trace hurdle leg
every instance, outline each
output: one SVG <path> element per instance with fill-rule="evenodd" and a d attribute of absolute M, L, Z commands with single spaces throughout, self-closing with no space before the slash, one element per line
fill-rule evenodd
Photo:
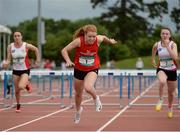
<path fill-rule="evenodd" d="M 13 94 L 14 96 L 13 82 L 10 78 L 11 78 L 9 74 L 8 76 L 5 72 L 4 75 L 4 94 L 3 98 L 4 96 L 3 103 L 3 107 L 6 108 L 14 106 L 13 105 Z M 9 86 L 9 88 L 7 91 L 8 86 L 8 83 L 11 83 L 13 85 Z"/>
<path fill-rule="evenodd" d="M 177 106 L 179 110 L 180 108 L 180 73 L 178 76 L 178 91 L 177 89 L 178 93 L 177 92 L 178 95 L 178 106 Z"/>
<path fill-rule="evenodd" d="M 119 95 L 119 100 L 120 108 L 123 108 L 123 104 L 122 101 L 123 95 L 122 97 L 123 93 L 123 78 L 122 73 L 119 78 L 119 85 L 120 86 L 119 89 L 120 87 L 119 92 L 120 97 Z"/>
<path fill-rule="evenodd" d="M 62 74 L 61 77 L 61 92 L 60 96 L 61 100 L 61 104 L 60 107 L 63 108 L 65 107 L 64 100 L 64 82 L 65 78 L 64 80 L 64 74 Z"/>
<path fill-rule="evenodd" d="M 129 73 L 128 78 L 128 83 L 127 81 L 128 85 L 127 87 L 128 95 L 128 105 L 130 105 L 131 99 L 131 77 Z"/>
<path fill-rule="evenodd" d="M 73 90 L 73 79 L 72 72 L 69 77 L 69 95 L 70 103 L 70 107 L 73 108 L 73 102 L 72 104 L 73 100 L 73 94 L 72 96 Z"/>

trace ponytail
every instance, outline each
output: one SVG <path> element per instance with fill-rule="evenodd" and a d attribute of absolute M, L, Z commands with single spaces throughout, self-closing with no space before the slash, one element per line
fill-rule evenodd
<path fill-rule="evenodd" d="M 87 25 L 86 25 L 76 30 L 73 36 L 73 40 L 81 36 L 83 36 L 88 32 L 97 32 L 97 29 L 95 25 L 89 24 Z"/>
<path fill-rule="evenodd" d="M 84 36 L 84 31 L 82 26 L 81 28 L 77 29 L 74 34 L 73 36 L 73 40 L 81 36 Z"/>

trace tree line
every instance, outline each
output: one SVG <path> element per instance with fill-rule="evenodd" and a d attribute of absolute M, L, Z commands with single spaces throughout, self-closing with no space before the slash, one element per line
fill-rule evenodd
<path fill-rule="evenodd" d="M 72 41 L 72 37 L 75 30 L 83 25 L 91 23 L 96 25 L 98 30 L 98 34 L 103 34 L 109 36 L 118 40 L 118 44 L 115 46 L 101 45 L 99 52 L 102 64 L 110 60 L 119 60 L 126 59 L 132 57 L 143 56 L 147 56 L 151 55 L 151 50 L 154 43 L 159 40 L 160 30 L 163 25 L 158 25 L 154 26 L 150 23 L 150 19 L 161 19 L 163 15 L 168 14 L 168 2 L 165 0 L 146 3 L 142 0 L 115 0 L 110 5 L 106 4 L 111 0 L 91 0 L 92 6 L 94 9 L 98 6 L 102 6 L 108 9 L 108 11 L 103 13 L 101 16 L 92 18 L 81 19 L 74 21 L 63 19 L 56 21 L 52 19 L 48 19 L 42 18 L 45 23 L 45 35 L 46 43 L 42 47 L 42 54 L 43 58 L 47 58 L 53 60 L 55 60 L 57 64 L 60 64 L 63 60 L 60 54 L 60 50 L 67 44 Z M 21 22 L 18 26 L 10 27 L 13 31 L 18 30 L 22 32 L 24 40 L 28 42 L 36 45 L 37 41 L 37 18 L 32 18 L 34 19 Z M 170 16 L 173 22 L 175 23 L 177 30 L 176 32 L 179 32 L 180 9 L 174 8 L 172 11 Z M 180 51 L 180 34 L 172 34 L 176 42 L 178 47 L 178 51 Z M 142 17 L 141 12 L 147 13 Z M 33 54 L 29 53 L 31 57 L 34 57 Z M 73 52 L 70 57 L 74 57 Z"/>

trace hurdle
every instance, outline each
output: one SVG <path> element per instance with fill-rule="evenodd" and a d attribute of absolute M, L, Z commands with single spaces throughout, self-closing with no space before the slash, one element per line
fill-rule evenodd
<path fill-rule="evenodd" d="M 38 89 L 38 94 L 32 96 L 39 96 L 43 98 L 38 101 L 34 101 L 30 103 L 20 103 L 23 105 L 59 105 L 63 108 L 67 106 L 65 105 L 64 100 L 65 96 L 64 94 L 64 90 L 65 88 L 64 83 L 67 81 L 68 81 L 69 85 L 69 94 L 70 104 L 72 107 L 72 89 L 73 85 L 72 84 L 73 79 L 72 72 L 71 74 L 68 70 L 64 75 L 64 72 L 54 71 L 31 71 L 31 76 L 32 76 L 37 76 L 36 81 L 37 81 L 37 85 L 36 85 L 39 89 L 42 85 L 44 87 L 39 90 Z M 6 105 L 5 104 L 7 97 L 7 92 L 6 94 L 7 88 L 7 77 L 12 75 L 12 72 L 10 71 L 4 71 L 0 74 L 3 75 L 4 81 L 3 79 L 4 90 L 3 97 L 4 99 L 2 105 Z M 43 93 L 42 89 L 46 86 L 44 82 L 46 82 L 42 76 L 49 76 L 49 96 L 38 95 Z M 61 81 L 61 85 L 58 85 L 57 88 L 60 94 L 56 95 L 53 95 L 53 87 L 52 89 L 53 82 L 53 78 L 56 77 L 57 77 L 59 84 L 59 80 Z M 55 98 L 56 96 L 59 97 L 60 101 L 57 103 L 46 103 L 40 101 L 44 101 Z M 11 90 L 12 98 L 9 98 L 9 100 L 13 101 L 14 99 L 14 88 L 13 86 Z M 66 80 L 64 79 L 67 75 L 67 80 Z M 29 97 L 31 96 L 27 96 L 25 97 Z M 30 79 L 35 78 L 33 77 Z M 41 86 L 40 83 L 40 81 L 41 82 Z M 41 80 L 40 79 L 41 76 Z M 12 105 L 14 105 L 13 103 Z"/>
<path fill-rule="evenodd" d="M 108 87 L 110 87 L 109 83 L 110 84 L 111 83 L 109 79 L 108 77 L 110 76 L 114 76 L 113 80 L 110 80 L 113 81 L 113 86 L 114 84 L 114 79 L 117 80 L 118 80 L 119 94 L 119 103 L 103 103 L 103 105 L 110 106 L 118 106 L 119 108 L 123 108 L 124 104 L 123 98 L 124 99 L 128 98 L 128 103 L 129 105 L 131 101 L 133 96 L 132 97 L 132 93 L 134 93 L 134 89 L 135 85 L 134 82 L 138 79 L 140 78 L 139 85 L 139 93 L 143 92 L 142 91 L 142 83 L 141 78 L 144 76 L 148 76 L 146 77 L 145 77 L 144 81 L 148 80 L 148 84 L 149 83 L 153 81 L 154 81 L 152 77 L 154 77 L 154 76 L 156 72 L 155 70 L 140 70 L 142 71 L 136 70 L 119 70 L 115 69 L 111 70 L 107 69 L 103 69 L 99 70 L 99 76 L 100 76 L 104 79 L 102 80 L 103 84 L 102 86 L 106 91 L 107 89 L 107 87 L 105 87 L 104 82 L 109 82 Z M 84 105 L 93 105 L 95 104 L 87 103 Z M 144 88 L 147 84 L 147 82 L 144 82 Z M 110 88 L 109 90 L 112 91 L 114 90 Z M 127 88 L 124 88 L 124 84 L 125 86 Z M 127 92 L 127 93 L 124 92 L 128 91 Z M 140 75 L 141 77 L 139 77 Z M 103 94 L 102 96 L 104 96 Z M 107 98 L 107 95 L 106 96 Z"/>
<path fill-rule="evenodd" d="M 160 96 L 155 96 L 149 95 L 151 96 L 144 95 L 142 96 L 141 94 L 142 92 L 142 76 L 144 79 L 144 88 L 147 88 L 147 84 L 149 85 L 151 82 L 151 80 L 155 80 L 156 78 L 156 74 L 154 73 L 149 74 L 145 73 L 141 72 L 143 73 L 137 73 L 139 77 L 139 95 L 141 99 L 141 95 L 144 99 L 145 98 L 156 98 L 154 97 L 158 98 Z M 177 82 L 177 90 L 178 92 L 176 96 L 174 97 L 177 98 L 178 103 L 174 103 L 173 106 L 177 106 L 177 108 L 180 108 L 180 92 L 179 94 L 180 88 L 180 72 L 178 69 L 177 71 L 178 75 Z M 133 106 L 154 106 L 157 104 L 155 103 L 147 103 L 149 104 L 145 103 L 134 103 L 130 105 Z M 128 97 L 129 101 L 130 103 L 131 101 L 131 96 L 130 98 Z M 128 86 L 129 86 L 131 90 L 132 89 L 134 88 L 131 88 L 130 83 Z M 167 106 L 169 104 L 163 104 L 163 106 Z M 133 75 L 131 76 L 129 77 L 131 77 L 135 76 Z M 130 96 L 128 95 L 133 96 L 130 94 L 127 95 Z M 148 77 L 150 74 L 150 78 Z M 130 91 L 128 88 L 129 93 Z M 166 97 L 168 96 L 163 96 Z"/>
<path fill-rule="evenodd" d="M 124 95 L 122 94 L 124 89 L 122 87 L 124 82 L 123 82 L 126 77 L 127 79 L 127 92 L 128 90 L 127 96 L 128 100 L 128 104 L 130 104 L 131 100 L 135 97 L 134 94 L 134 78 L 139 78 L 139 95 L 137 96 L 143 97 L 150 98 L 159 97 L 157 96 L 150 96 L 144 95 L 142 96 L 142 91 L 145 90 L 146 90 L 146 88 L 156 80 L 156 70 L 113 70 L 115 71 L 110 70 L 110 71 L 105 70 L 101 70 L 100 75 L 105 75 L 107 76 L 109 71 L 112 75 L 116 75 L 120 74 L 119 79 L 119 87 L 120 87 L 119 91 L 120 105 L 120 109 L 123 105 L 121 100 Z M 173 105 L 178 107 L 179 109 L 180 107 L 180 75 L 180 71 L 178 70 L 177 69 L 178 77 L 178 81 L 177 79 L 178 84 L 177 89 L 178 87 L 178 94 L 176 98 L 178 99 L 178 103 Z M 131 105 L 134 106 L 134 105 L 139 106 L 149 106 L 156 105 L 155 103 L 151 104 L 139 104 L 135 103 Z M 141 85 L 144 84 L 144 87 Z M 141 82 L 144 81 L 144 83 Z M 163 105 L 168 105 L 166 104 L 165 104 Z"/>
<path fill-rule="evenodd" d="M 103 78 L 104 79 L 108 79 L 108 81 L 104 80 L 103 83 L 103 87 L 104 86 L 104 82 L 108 82 L 108 88 L 110 88 L 111 80 L 110 78 L 114 77 L 113 78 L 113 85 L 115 84 L 114 82 L 115 78 L 117 80 L 119 80 L 119 85 L 120 87 L 119 91 L 120 107 L 122 107 L 121 102 L 122 98 L 126 96 L 124 95 L 123 94 L 123 81 L 128 80 L 127 82 L 128 94 L 128 99 L 131 99 L 131 80 L 130 74 L 131 75 L 135 74 L 136 76 L 137 71 L 129 70 L 100 70 L 99 72 L 100 74 L 98 75 L 102 76 Z M 72 77 L 73 71 L 67 70 L 65 71 L 31 71 L 31 76 L 35 76 L 35 75 L 39 77 L 42 76 L 50 76 L 50 84 L 49 88 L 50 96 L 46 99 L 51 99 L 52 97 L 52 80 L 53 76 L 56 76 L 60 75 L 61 83 L 61 90 L 60 97 L 62 102 L 60 103 L 62 108 L 63 106 L 64 108 L 64 75 L 71 75 Z M 70 87 L 70 93 L 69 98 L 72 100 L 72 84 L 73 80 L 71 76 L 69 81 Z M 41 79 L 37 78 L 37 87 L 40 87 L 40 80 Z M 46 104 L 44 103 L 40 103 L 36 102 L 35 104 Z M 43 84 L 43 88 L 45 88 L 44 82 Z M 134 83 L 132 83 L 132 87 L 134 87 Z M 134 81 L 134 78 L 132 78 L 132 81 Z M 71 102 L 70 104 L 72 105 L 72 101 L 70 101 Z M 7 89 L 5 88 L 4 92 Z M 27 103 L 30 104 L 34 104 L 32 103 Z M 42 91 L 41 89 L 40 94 Z M 7 72 L 10 73 L 10 71 Z M 104 78 L 104 77 L 108 77 L 106 78 Z M 132 91 L 134 91 L 133 88 Z M 6 84 L 5 82 L 4 84 Z"/>
<path fill-rule="evenodd" d="M 111 91 L 115 90 L 111 88 L 110 87 L 116 84 L 117 81 L 119 93 L 119 104 L 108 103 L 102 105 L 117 105 L 121 108 L 124 106 L 122 99 L 127 98 L 128 100 L 128 104 L 130 104 L 131 100 L 137 96 L 136 94 L 135 96 L 135 86 L 138 81 L 139 89 L 139 95 L 141 96 L 142 91 L 147 89 L 146 88 L 156 79 L 156 70 L 146 69 L 148 70 L 136 70 L 130 69 L 124 70 L 114 69 L 108 70 L 110 69 L 100 69 L 99 72 L 99 76 L 102 77 L 102 86 L 108 90 L 109 87 Z M 46 98 L 43 100 L 47 99 L 51 99 L 54 97 L 52 88 L 53 82 L 53 78 L 56 77 L 58 78 L 58 81 L 60 81 L 61 85 L 58 85 L 59 94 L 56 96 L 60 97 L 60 102 L 56 103 L 46 103 L 42 102 L 42 103 L 39 102 L 29 103 L 26 104 L 31 105 L 59 105 L 62 107 L 66 107 L 65 100 L 64 102 L 65 96 L 65 82 L 68 83 L 69 91 L 69 95 L 65 97 L 68 97 L 69 101 L 68 105 L 74 106 L 72 101 L 73 97 L 73 71 L 71 70 L 67 70 L 55 71 L 57 70 L 52 71 L 48 71 L 40 70 L 35 71 L 31 70 L 31 76 L 36 76 L 40 78 L 39 79 L 39 81 L 37 77 L 37 87 L 40 87 L 40 82 L 42 81 L 42 86 L 42 88 L 40 92 L 43 92 L 43 88 L 45 88 L 45 83 L 43 83 L 43 81 L 46 82 L 44 79 L 39 77 L 45 76 L 48 76 L 50 80 L 49 85 L 49 91 L 50 95 Z M 178 69 L 178 96 L 178 100 L 180 103 L 180 73 Z M 12 71 L 1 71 L 0 75 L 5 77 L 7 75 L 12 75 Z M 7 81 L 8 80 L 4 79 L 4 99 L 6 96 L 6 90 L 7 86 L 6 85 Z M 149 105 L 147 104 L 132 104 L 135 105 Z M 105 82 L 109 84 L 105 87 Z M 124 96 L 123 92 L 128 92 Z M 177 105 L 180 107 L 179 102 Z M 123 88 L 123 87 L 125 83 L 125 88 Z M 86 104 L 89 105 L 93 105 L 91 104 Z M 149 104 L 152 105 L 156 105 L 154 104 Z M 145 97 L 145 95 L 142 96 Z"/>
<path fill-rule="evenodd" d="M 130 103 L 132 100 L 133 99 L 137 96 L 140 96 L 140 98 L 143 90 L 142 88 L 144 88 L 144 90 L 147 88 L 147 84 L 146 80 L 148 79 L 148 85 L 155 80 L 155 71 L 151 70 L 146 70 L 140 71 L 142 70 L 138 71 L 140 70 L 131 70 L 131 72 L 129 72 L 125 70 L 124 73 L 124 77 L 127 77 L 127 91 L 128 105 L 132 104 Z M 139 94 L 135 95 L 135 78 L 137 83 L 138 81 L 139 89 L 138 87 Z M 121 84 L 120 91 L 122 91 L 122 87 L 123 83 L 122 85 L 123 82 L 121 78 L 120 86 Z M 122 92 L 120 92 L 120 98 L 122 98 L 121 95 L 122 97 Z M 142 80 L 144 80 L 144 87 L 142 85 L 142 83 L 143 85 Z M 123 106 L 123 104 L 120 105 Z"/>

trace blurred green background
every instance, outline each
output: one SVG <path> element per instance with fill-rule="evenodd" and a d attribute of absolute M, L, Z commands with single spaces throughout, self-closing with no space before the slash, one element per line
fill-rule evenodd
<path fill-rule="evenodd" d="M 172 30 L 172 36 L 174 37 L 174 41 L 177 43 L 178 51 L 180 51 L 180 0 L 112 0 L 90 0 L 93 9 L 98 7 L 107 9 L 107 11 L 102 13 L 100 16 L 91 18 L 85 18 L 77 20 L 73 20 L 63 19 L 55 20 L 51 18 L 46 18 L 42 17 L 41 19 L 45 24 L 45 42 L 42 46 L 42 58 L 51 60 L 55 61 L 57 67 L 60 67 L 62 62 L 64 61 L 60 53 L 61 49 L 65 46 L 72 41 L 72 37 L 75 30 L 80 27 L 86 24 L 95 24 L 98 30 L 98 34 L 102 34 L 118 40 L 118 44 L 116 46 L 112 46 L 103 44 L 100 47 L 99 51 L 99 55 L 101 59 L 102 69 L 106 64 L 107 62 L 113 60 L 115 63 L 115 68 L 135 68 L 135 64 L 138 57 L 142 57 L 144 64 L 144 68 L 148 69 L 152 68 L 151 63 L 151 50 L 154 43 L 160 40 L 160 31 L 161 27 L 165 27 L 169 26 Z M 16 26 L 6 25 L 13 31 L 22 31 L 24 41 L 31 43 L 38 47 L 37 33 L 38 17 L 35 17 L 31 20 L 26 20 L 20 23 Z M 169 17 L 174 26 L 163 24 L 164 19 L 165 21 L 165 17 Z M 69 55 L 73 60 L 74 56 L 74 51 Z M 34 54 L 30 52 L 30 58 L 35 58 Z M 168 5 L 174 2 L 174 6 L 170 8 Z M 153 21 L 158 21 L 161 22 L 157 24 Z M 13 41 L 12 34 L 11 36 L 11 41 Z M 1 53 L 3 49 L 1 44 Z M 3 54 L 1 56 L 3 59 Z"/>

